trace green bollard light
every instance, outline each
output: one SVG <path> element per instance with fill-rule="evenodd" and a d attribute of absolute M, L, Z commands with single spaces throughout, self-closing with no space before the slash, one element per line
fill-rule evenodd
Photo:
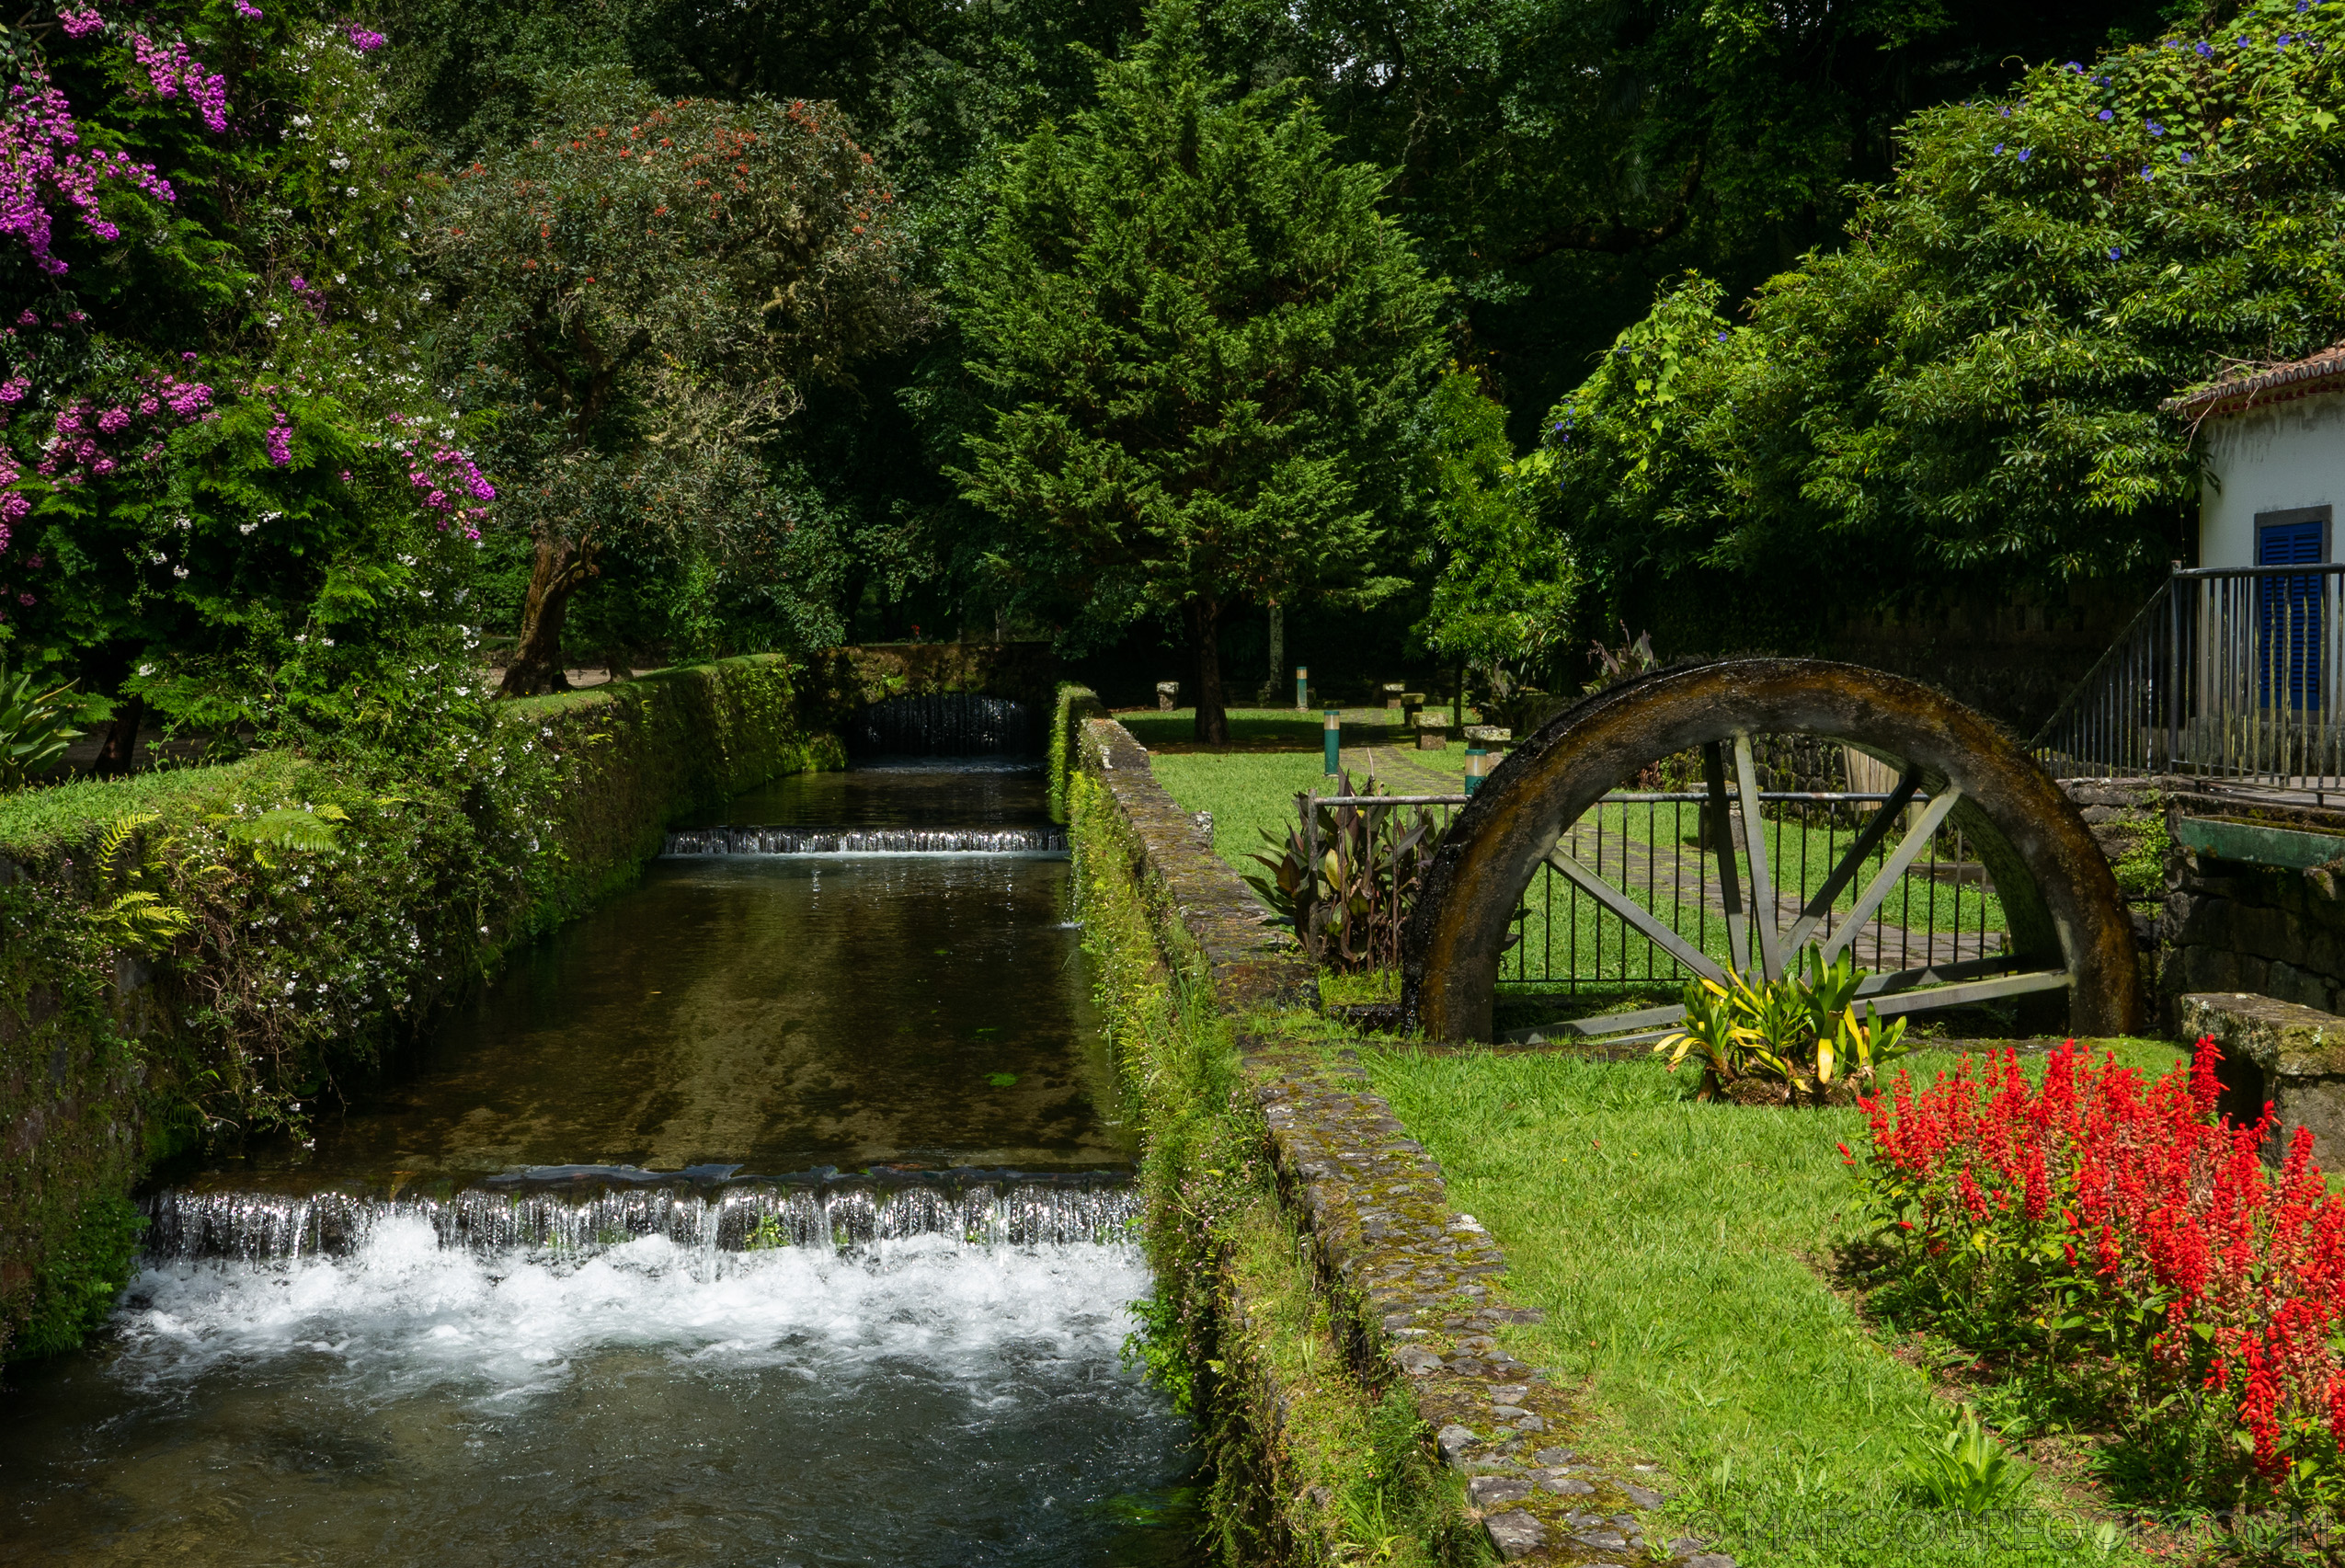
<path fill-rule="evenodd" d="M 1340 710 L 1333 705 L 1324 709 L 1323 727 L 1324 772 L 1329 776 L 1336 776 L 1340 771 Z"/>
<path fill-rule="evenodd" d="M 1487 750 L 1480 747 L 1469 747 L 1465 754 L 1464 793 L 1469 795 L 1475 794 L 1487 776 L 1489 761 Z"/>
<path fill-rule="evenodd" d="M 1308 666 L 1298 664 L 1295 669 L 1295 678 L 1296 707 L 1298 711 L 1306 711 L 1309 706 L 1309 681 Z"/>

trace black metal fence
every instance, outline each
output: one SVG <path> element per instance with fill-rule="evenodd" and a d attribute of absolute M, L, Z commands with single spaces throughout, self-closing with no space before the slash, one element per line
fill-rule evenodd
<path fill-rule="evenodd" d="M 1510 990 L 1539 994 L 1671 992 L 1693 976 L 1694 970 L 1652 927 L 1674 933 L 1677 944 L 1719 964 L 1749 967 L 1755 879 L 1741 811 L 1729 808 L 1734 850 L 1734 889 L 1722 887 L 1705 793 L 1616 790 L 1564 831 L 1556 847 L 1580 875 L 1568 875 L 1551 856 L 1536 869 L 1516 914 L 1513 943 L 1502 960 L 1499 981 Z M 1958 827 L 1939 828 L 1845 944 L 1861 967 L 1878 973 L 1997 967 L 2005 944 L 2004 911 L 1991 880 Z M 1902 831 L 1874 832 L 1875 842 L 1849 877 L 1841 864 L 1891 798 L 1887 794 L 1844 791 L 1761 791 L 1761 842 L 1776 933 L 1802 933 L 1802 943 L 1832 944 L 1840 934 L 1839 923 L 1896 850 Z M 1447 825 L 1464 795 L 1321 796 L 1319 804 L 1427 807 Z M 1919 818 L 1930 797 L 1916 794 L 1900 813 Z M 1821 899 L 1836 869 L 1845 872 L 1827 906 Z M 1623 899 L 1647 917 L 1634 921 L 1619 910 Z"/>
<path fill-rule="evenodd" d="M 2031 750 L 2056 777 L 2183 774 L 2322 794 L 2345 788 L 2345 564 L 2176 570 L 2037 736 Z"/>

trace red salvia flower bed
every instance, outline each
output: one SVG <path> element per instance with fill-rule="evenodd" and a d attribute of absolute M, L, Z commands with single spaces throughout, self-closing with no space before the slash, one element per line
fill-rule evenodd
<path fill-rule="evenodd" d="M 2345 1312 L 2345 1206 L 2330 1196 L 2301 1127 L 2276 1172 L 2260 1162 L 2271 1112 L 2252 1127 L 2235 1127 L 2216 1114 L 2215 1047 L 2202 1039 L 2193 1063 L 2154 1081 L 2065 1045 L 2050 1058 L 2038 1086 L 2012 1053 L 1973 1061 L 1918 1090 L 1902 1070 L 1884 1097 L 1862 1102 L 1874 1146 L 1857 1166 L 1893 1252 L 1898 1296 L 1951 1338 L 1994 1354 L 2014 1373 L 2080 1391 L 2139 1445 L 2191 1470 L 2173 1482 L 2189 1492 L 2283 1493 L 2305 1502 L 2332 1500 L 2345 1448 L 2345 1369 L 2336 1344 Z"/>

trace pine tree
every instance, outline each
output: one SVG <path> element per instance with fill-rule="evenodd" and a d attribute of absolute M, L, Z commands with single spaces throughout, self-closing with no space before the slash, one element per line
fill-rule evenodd
<path fill-rule="evenodd" d="M 1195 657 L 1197 738 L 1228 739 L 1217 635 L 1226 611 L 1241 602 L 1287 605 L 1313 593 L 1366 600 L 1391 586 L 1374 572 L 1413 502 L 1410 416 L 1440 371 L 1439 288 L 1377 207 L 1384 177 L 1370 166 L 1339 165 L 1317 114 L 1285 87 L 1240 94 L 1206 72 L 1188 0 L 1160 0 L 1128 58 L 1101 66 L 1096 106 L 1031 135 L 1007 162 L 981 241 L 954 259 L 955 302 L 991 411 L 954 476 L 967 498 L 1007 525 L 996 564 L 1030 603 L 1056 601 L 1071 612 L 1071 642 L 1109 635 L 1149 612 L 1182 612 Z"/>

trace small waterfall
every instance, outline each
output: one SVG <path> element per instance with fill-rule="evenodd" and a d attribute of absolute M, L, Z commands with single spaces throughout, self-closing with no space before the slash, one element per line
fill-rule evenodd
<path fill-rule="evenodd" d="M 577 1260 L 653 1235 L 704 1255 L 785 1246 L 857 1252 L 884 1242 L 942 1235 L 976 1249 L 1127 1242 L 1139 1214 L 1138 1195 L 1123 1174 L 1037 1175 L 1012 1172 L 890 1173 L 874 1177 L 836 1177 L 826 1173 L 780 1179 L 693 1180 L 692 1173 L 643 1173 L 627 1168 L 561 1167 L 444 1193 L 384 1196 L 348 1188 L 292 1195 L 255 1191 L 166 1190 L 146 1200 L 148 1253 L 164 1263 L 221 1258 L 261 1265 L 356 1251 L 385 1222 L 418 1219 L 429 1223 L 440 1248 L 483 1255 L 533 1252 Z"/>
<path fill-rule="evenodd" d="M 976 756 L 1027 753 L 1033 750 L 1033 731 L 1025 704 L 1013 700 L 971 693 L 941 693 L 895 698 L 869 705 L 855 718 L 849 734 L 850 749 L 859 754 L 906 756 Z"/>
<path fill-rule="evenodd" d="M 1054 827 L 999 829 L 852 829 L 776 826 L 718 826 L 668 833 L 662 853 L 669 856 L 866 854 L 935 854 L 1065 853 L 1069 847 L 1065 830 Z"/>

